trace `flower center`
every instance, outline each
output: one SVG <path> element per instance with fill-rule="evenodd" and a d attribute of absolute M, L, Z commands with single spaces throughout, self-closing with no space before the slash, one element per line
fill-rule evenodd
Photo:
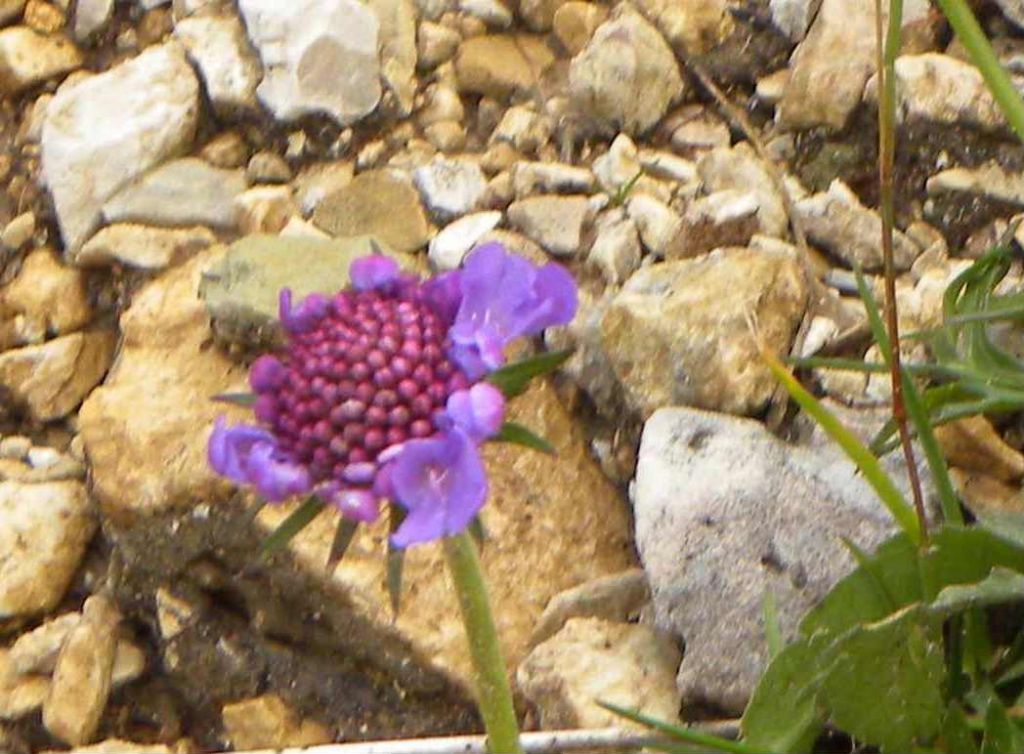
<path fill-rule="evenodd" d="M 388 448 L 412 439 L 429 437 L 437 433 L 436 421 L 451 393 L 469 386 L 470 380 L 448 356 L 447 323 L 410 288 L 389 294 L 378 291 L 342 291 L 332 298 L 326 313 L 313 327 L 291 334 L 288 348 L 280 357 L 284 375 L 275 389 L 262 392 L 255 408 L 259 419 L 271 425 L 283 451 L 309 468 L 313 481 L 338 480 L 350 487 L 371 483 L 378 456 Z"/>

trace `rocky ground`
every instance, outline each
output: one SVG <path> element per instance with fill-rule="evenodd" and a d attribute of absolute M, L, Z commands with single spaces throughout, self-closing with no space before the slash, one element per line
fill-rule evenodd
<path fill-rule="evenodd" d="M 873 0 L 634 0 L 617 4 L 571 0 L 0 0 L 0 511 L 0 750 L 23 753 L 100 743 L 93 751 L 205 751 L 476 731 L 460 622 L 434 547 L 412 549 L 406 562 L 402 612 L 393 618 L 384 586 L 384 529 L 363 530 L 333 573 L 325 569 L 334 522 L 317 520 L 282 556 L 260 561 L 258 542 L 288 511 L 262 509 L 208 471 L 204 447 L 218 407 L 209 396 L 244 388 L 247 359 L 276 342 L 275 292 L 286 284 L 301 294 L 344 286 L 348 261 L 376 240 L 414 270 L 452 270 L 479 241 L 498 240 L 532 260 L 559 259 L 578 275 L 583 306 L 571 326 L 545 334 L 546 346 L 577 349 L 561 375 L 515 400 L 512 417 L 553 440 L 557 459 L 496 446 L 487 451 L 492 484 L 484 557 L 505 649 L 527 725 L 550 728 L 618 724 L 592 700 L 611 700 L 667 719 L 740 712 L 766 659 L 761 619 L 764 594 L 774 593 L 785 630 L 852 565 L 839 534 L 870 548 L 894 529 L 847 461 L 784 402 L 758 355 L 758 343 L 780 355 L 842 354 L 873 359 L 850 269 L 878 270 Z M 939 14 L 923 0 L 908 0 L 899 78 L 898 226 L 895 249 L 904 327 L 936 325 L 943 285 L 1000 234 L 1024 204 L 1024 153 Z M 978 418 L 943 429 L 942 442 L 970 506 L 1019 506 L 1022 432 Z M 815 388 L 864 435 L 877 426 L 888 395 L 884 379 L 816 371 Z M 1006 66 L 1024 76 L 1024 1 L 977 3 Z"/>

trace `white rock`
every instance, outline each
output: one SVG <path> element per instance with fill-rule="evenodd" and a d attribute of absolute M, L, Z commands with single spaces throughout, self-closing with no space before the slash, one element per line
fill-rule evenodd
<path fill-rule="evenodd" d="M 326 113 L 343 126 L 356 121 L 375 110 L 381 95 L 378 37 L 380 26 L 377 16 L 363 4 L 352 0 L 238 0 L 250 38 L 258 50 L 264 66 L 264 78 L 257 90 L 258 97 L 279 119 L 290 120 L 312 113 Z"/>
<path fill-rule="evenodd" d="M 809 26 L 821 4 L 821 0 L 770 0 L 770 7 L 772 22 L 794 42 L 800 42 L 806 34 Z"/>
<path fill-rule="evenodd" d="M 681 226 L 681 218 L 677 213 L 665 204 L 654 198 L 645 194 L 641 194 L 630 198 L 626 206 L 630 218 L 635 222 L 642 241 L 649 253 L 663 257 L 666 249 L 679 231 Z"/>
<path fill-rule="evenodd" d="M 1007 123 L 978 70 L 971 64 L 940 53 L 928 53 L 919 55 L 906 55 L 898 58 L 895 65 L 898 103 L 897 115 L 902 120 L 920 119 L 949 124 L 960 124 L 992 131 L 1004 129 Z M 869 100 L 877 100 L 877 77 L 868 82 L 865 93 Z"/>
<path fill-rule="evenodd" d="M 74 43 L 60 35 L 45 35 L 27 27 L 18 26 L 0 30 L 0 94 L 11 95 L 36 84 L 72 71 L 81 66 L 85 61 Z"/>
<path fill-rule="evenodd" d="M 112 18 L 115 0 L 78 0 L 75 9 L 73 32 L 77 40 L 85 40 L 105 28 Z"/>
<path fill-rule="evenodd" d="M 747 143 L 741 143 L 732 148 L 720 147 L 707 152 L 698 162 L 698 171 L 708 193 L 729 189 L 755 192 L 759 205 L 758 216 L 762 232 L 770 236 L 784 238 L 788 228 L 788 217 L 783 199 L 767 166 Z"/>
<path fill-rule="evenodd" d="M 684 85 L 675 56 L 659 31 L 628 5 L 621 5 L 611 18 L 599 27 L 583 51 L 571 60 L 569 78 L 570 95 L 581 111 L 608 130 L 642 133 L 652 128 L 666 113 L 670 105 L 684 94 Z"/>
<path fill-rule="evenodd" d="M 61 88 L 48 107 L 42 135 L 42 176 L 52 195 L 66 249 L 77 249 L 97 225 L 103 203 L 135 178 L 192 143 L 197 122 L 199 86 L 194 72 L 177 42 L 151 47 L 137 57 L 105 72 Z"/>
<path fill-rule="evenodd" d="M 460 217 L 477 208 L 487 188 L 487 183 L 482 171 L 474 160 L 438 158 L 414 171 L 413 180 L 430 212 L 438 219 L 448 219 Z"/>
<path fill-rule="evenodd" d="M 147 173 L 135 182 L 123 188 L 103 205 L 103 217 L 109 223 L 139 223 L 163 226 L 207 225 L 211 227 L 229 229 L 235 227 L 234 199 L 247 188 L 243 170 L 228 170 L 215 168 L 199 158 L 188 157 L 169 162 Z"/>
<path fill-rule="evenodd" d="M 643 149 L 639 151 L 639 162 L 645 172 L 656 177 L 674 181 L 684 184 L 697 184 L 700 180 L 695 162 L 662 150 Z"/>
<path fill-rule="evenodd" d="M 511 225 L 542 246 L 547 251 L 556 256 L 573 256 L 580 250 L 582 229 L 590 211 L 587 198 L 582 196 L 562 196 L 544 195 L 531 197 L 515 202 L 508 208 L 507 217 Z"/>
<path fill-rule="evenodd" d="M 613 141 L 607 152 L 593 161 L 593 170 L 603 188 L 610 193 L 616 192 L 619 188 L 635 179 L 641 171 L 641 166 L 637 146 L 628 135 L 620 133 Z"/>
<path fill-rule="evenodd" d="M 452 270 L 459 267 L 466 255 L 481 238 L 496 227 L 501 221 L 502 213 L 497 211 L 475 213 L 461 217 L 447 226 L 431 239 L 428 249 L 428 256 L 434 269 L 441 271 Z"/>
<path fill-rule="evenodd" d="M 28 463 L 34 468 L 46 468 L 51 467 L 63 460 L 64 456 L 57 450 L 51 447 L 34 446 L 29 452 L 27 458 Z"/>
<path fill-rule="evenodd" d="M 759 229 L 757 214 L 760 207 L 756 193 L 727 189 L 694 200 L 687 207 L 682 219 L 680 230 L 666 252 L 668 258 L 691 257 L 725 246 L 746 246 Z"/>
<path fill-rule="evenodd" d="M 639 267 L 641 259 L 641 246 L 635 222 L 621 212 L 614 212 L 598 218 L 596 225 L 597 235 L 588 256 L 588 262 L 600 269 L 606 281 L 613 285 L 621 285 Z"/>
<path fill-rule="evenodd" d="M 995 0 L 996 5 L 998 5 L 1008 20 L 1009 20 L 1019 28 L 1024 28 L 1024 0 Z"/>
<path fill-rule="evenodd" d="M 233 15 L 218 16 L 195 16 L 181 20 L 175 25 L 174 35 L 185 47 L 189 57 L 197 67 L 214 109 L 221 113 L 229 113 L 241 110 L 251 111 L 257 107 L 256 89 L 261 77 L 261 66 L 258 58 L 249 45 L 243 25 L 237 16 Z"/>
<path fill-rule="evenodd" d="M 32 615 L 50 610 L 60 601 L 77 568 L 96 526 L 95 515 L 83 484 L 76 482 L 54 482 L 39 484 L 24 484 L 9 481 L 0 483 L 0 608 L 0 618 Z"/>
<path fill-rule="evenodd" d="M 499 0 L 460 0 L 460 9 L 465 13 L 484 22 L 489 28 L 500 29 L 506 29 L 512 25 L 512 14 L 506 6 Z"/>
<path fill-rule="evenodd" d="M 841 180 L 837 179 L 830 185 L 829 190 L 796 202 L 794 210 L 800 218 L 809 239 L 841 259 L 851 267 L 858 266 L 867 271 L 880 269 L 883 262 L 880 244 L 882 222 L 878 213 L 862 205 L 854 193 Z M 898 271 L 908 270 L 921 249 L 897 229 L 894 233 L 894 263 Z"/>
<path fill-rule="evenodd" d="M 533 152 L 549 142 L 551 135 L 551 125 L 547 118 L 523 106 L 514 106 L 507 109 L 492 134 L 490 139 L 492 143 L 500 141 L 508 142 L 521 152 Z"/>
<path fill-rule="evenodd" d="M 513 168 L 512 177 L 515 195 L 520 198 L 536 193 L 588 193 L 594 190 L 596 182 L 594 174 L 588 169 L 563 163 L 518 161 Z"/>

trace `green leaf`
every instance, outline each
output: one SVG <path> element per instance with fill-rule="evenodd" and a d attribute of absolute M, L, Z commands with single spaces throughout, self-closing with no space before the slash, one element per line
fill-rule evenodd
<path fill-rule="evenodd" d="M 928 607 L 929 611 L 937 615 L 945 617 L 972 608 L 978 608 L 1010 603 L 1024 600 L 1024 574 L 997 565 L 986 578 L 976 583 L 948 586 L 941 590 L 936 598 Z"/>
<path fill-rule="evenodd" d="M 394 618 L 398 616 L 400 608 L 401 592 L 405 555 L 405 549 L 394 546 L 390 535 L 387 544 L 386 565 L 386 585 Z M 400 527 L 406 516 L 406 512 L 400 505 L 393 503 L 389 507 L 389 535 L 393 534 Z"/>
<path fill-rule="evenodd" d="M 974 734 L 969 725 L 965 714 L 960 705 L 954 703 L 948 707 L 942 729 L 941 736 L 943 744 L 942 750 L 951 754 L 977 754 L 978 746 Z"/>
<path fill-rule="evenodd" d="M 498 433 L 490 440 L 494 442 L 503 442 L 515 444 L 555 456 L 556 450 L 548 441 L 532 432 L 529 428 L 514 422 L 505 422 Z"/>
<path fill-rule="evenodd" d="M 874 555 L 868 556 L 862 553 L 855 556 L 862 564 L 834 586 L 818 604 L 806 614 L 800 625 L 801 634 L 808 637 L 819 632 L 825 632 L 834 635 L 844 632 L 860 624 L 881 620 L 897 610 L 922 599 L 919 565 L 919 550 L 905 535 L 899 534 L 881 545 Z"/>
<path fill-rule="evenodd" d="M 649 727 L 672 738 L 695 746 L 708 747 L 717 751 L 729 752 L 733 754 L 752 754 L 758 750 L 745 743 L 739 742 L 672 724 L 646 715 L 636 710 L 627 709 L 606 701 L 596 700 L 598 705 L 610 711 L 627 719 Z"/>
<path fill-rule="evenodd" d="M 907 752 L 916 743 L 926 743 L 939 733 L 945 716 L 945 705 L 941 692 L 945 669 L 940 619 L 933 618 L 918 606 L 912 606 L 882 621 L 857 627 L 837 641 L 833 661 L 828 668 L 821 688 L 821 698 L 833 723 L 856 739 L 879 747 L 884 752 Z"/>
<path fill-rule="evenodd" d="M 1024 734 L 1017 723 L 1010 718 L 1005 707 L 999 699 L 994 694 L 989 701 L 985 715 L 985 724 L 984 735 L 981 747 L 981 754 L 1018 754 L 1024 750 Z"/>
<path fill-rule="evenodd" d="M 523 393 L 533 378 L 553 372 L 565 362 L 573 353 L 572 349 L 542 353 L 505 366 L 489 374 L 485 379 L 500 389 L 507 398 L 512 398 Z"/>
<path fill-rule="evenodd" d="M 757 752 L 809 752 L 824 723 L 818 708 L 816 682 L 820 656 L 830 645 L 828 637 L 821 636 L 810 639 L 801 639 L 789 645 L 773 658 L 760 679 L 741 720 L 744 741 Z"/>
<path fill-rule="evenodd" d="M 783 386 L 795 402 L 799 404 L 842 449 L 858 468 L 900 527 L 915 544 L 920 542 L 922 534 L 917 516 L 878 460 L 863 443 L 797 381 L 770 352 L 764 351 L 762 356 L 775 377 Z"/>
<path fill-rule="evenodd" d="M 237 393 L 224 393 L 212 396 L 210 400 L 245 407 L 251 407 L 256 401 L 258 396 L 254 393 L 241 392 Z"/>
<path fill-rule="evenodd" d="M 266 557 L 286 547 L 289 542 L 303 529 L 317 517 L 326 506 L 316 495 L 309 497 L 294 510 L 263 542 L 260 549 L 260 555 Z"/>
<path fill-rule="evenodd" d="M 337 525 L 331 547 L 327 564 L 327 571 L 333 571 L 344 556 L 358 529 L 359 522 L 345 517 L 342 517 Z"/>

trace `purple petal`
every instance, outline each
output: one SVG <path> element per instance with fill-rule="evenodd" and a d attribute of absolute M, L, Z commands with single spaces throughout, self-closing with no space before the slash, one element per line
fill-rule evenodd
<path fill-rule="evenodd" d="M 380 508 L 377 496 L 368 490 L 360 489 L 341 489 L 330 495 L 329 500 L 340 512 L 346 518 L 366 523 L 371 523 L 379 517 Z"/>
<path fill-rule="evenodd" d="M 407 516 L 392 538 L 394 545 L 401 547 L 457 534 L 466 528 L 485 503 L 487 492 L 487 481 L 483 464 L 476 447 L 463 432 L 453 431 L 428 439 L 407 442 L 398 457 L 390 464 L 389 481 L 396 501 L 407 509 Z"/>
<path fill-rule="evenodd" d="M 244 424 L 229 427 L 222 415 L 215 420 L 214 428 L 208 443 L 207 455 L 209 464 L 214 471 L 238 483 L 246 483 L 250 481 L 247 470 L 250 456 L 256 446 L 267 445 L 273 447 L 274 437 L 267 431 L 259 427 Z"/>
<path fill-rule="evenodd" d="M 447 323 L 453 322 L 457 313 L 462 300 L 461 279 L 461 271 L 455 270 L 435 276 L 423 283 L 421 287 L 421 295 Z"/>
<path fill-rule="evenodd" d="M 399 266 L 395 260 L 380 254 L 373 254 L 354 260 L 350 265 L 349 274 L 353 289 L 360 291 L 364 291 L 387 288 L 399 279 L 400 274 Z"/>
<path fill-rule="evenodd" d="M 255 392 L 260 393 L 272 391 L 281 386 L 285 377 L 285 367 L 278 359 L 270 355 L 262 355 L 253 362 L 249 374 L 249 381 L 252 388 Z"/>
<path fill-rule="evenodd" d="M 446 412 L 456 426 L 475 442 L 479 443 L 500 431 L 504 419 L 505 399 L 501 391 L 488 383 L 478 383 L 469 389 L 457 391 L 450 396 L 446 405 Z"/>
<path fill-rule="evenodd" d="M 249 456 L 246 470 L 248 478 L 263 498 L 271 502 L 277 502 L 309 490 L 312 486 L 309 473 L 304 466 L 280 457 L 274 444 L 261 443 L 254 446 Z"/>
<path fill-rule="evenodd" d="M 284 287 L 279 294 L 279 318 L 285 330 L 291 333 L 305 332 L 314 327 L 327 312 L 330 306 L 330 300 L 322 294 L 316 293 L 309 294 L 297 307 L 292 308 L 292 294 L 290 289 Z"/>
<path fill-rule="evenodd" d="M 451 355 L 471 377 L 478 377 L 488 369 L 494 369 L 504 363 L 503 349 L 514 338 L 538 333 L 546 327 L 567 323 L 574 316 L 577 305 L 576 284 L 567 269 L 554 263 L 539 267 L 520 257 L 508 253 L 500 244 L 492 243 L 480 247 L 468 256 L 460 281 L 462 299 L 450 333 L 453 344 Z"/>

